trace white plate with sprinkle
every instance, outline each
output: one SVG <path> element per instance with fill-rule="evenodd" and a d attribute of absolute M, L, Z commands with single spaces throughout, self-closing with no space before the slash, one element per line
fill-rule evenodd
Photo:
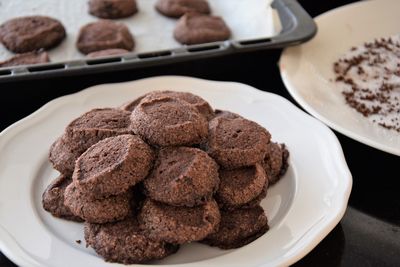
<path fill-rule="evenodd" d="M 400 0 L 384 0 L 370 1 L 362 1 L 331 10 L 315 18 L 318 28 L 318 34 L 310 41 L 298 46 L 285 49 L 282 54 L 279 64 L 280 72 L 285 85 L 289 92 L 298 103 L 309 113 L 337 131 L 353 139 L 380 150 L 400 156 L 400 132 L 384 128 L 361 114 L 347 104 L 339 86 L 334 80 L 335 76 L 332 64 L 353 47 L 372 41 L 376 38 L 387 37 L 400 33 L 400 17 L 398 13 L 400 9 Z"/>

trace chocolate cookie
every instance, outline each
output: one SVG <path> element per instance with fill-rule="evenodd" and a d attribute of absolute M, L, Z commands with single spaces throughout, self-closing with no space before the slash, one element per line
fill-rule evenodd
<path fill-rule="evenodd" d="M 221 211 L 221 219 L 220 226 L 218 231 L 209 235 L 206 239 L 201 241 L 212 246 L 216 246 L 222 249 L 229 249 L 238 248 L 250 243 L 260 237 L 269 229 L 268 225 L 268 221 L 263 209 L 259 205 L 251 209 L 239 209 L 231 211 Z"/>
<path fill-rule="evenodd" d="M 78 50 L 84 54 L 88 54 L 96 51 L 114 48 L 118 48 L 127 50 L 132 51 L 134 47 L 134 40 L 129 30 L 125 25 L 121 23 L 117 23 L 107 20 L 99 20 L 101 21 L 94 22 L 87 24 L 81 28 L 78 38 L 77 42 L 77 46 Z"/>
<path fill-rule="evenodd" d="M 151 240 L 144 234 L 135 218 L 131 217 L 115 223 L 97 224 L 85 223 L 84 234 L 87 245 L 93 247 L 94 250 L 108 262 L 115 262 L 127 264 L 143 263 L 152 260 L 161 259 L 176 252 L 179 248 L 179 246 L 170 244 L 164 242 Z"/>
<path fill-rule="evenodd" d="M 271 137 L 269 132 L 266 129 L 254 122 L 241 117 L 231 116 L 217 116 L 209 122 L 209 133 L 207 142 L 204 144 L 204 148 L 209 154 L 214 159 L 225 169 L 232 169 L 246 166 L 250 166 L 260 162 L 264 159 L 269 141 Z"/>
<path fill-rule="evenodd" d="M 126 191 L 131 187 L 145 178 L 149 172 L 152 166 L 154 157 L 152 149 L 137 136 L 131 135 L 119 135 L 119 136 L 107 138 L 98 142 L 87 150 L 77 159 L 72 178 L 84 191 L 89 192 L 96 198 L 102 198 L 107 196 L 120 194 Z"/>
<path fill-rule="evenodd" d="M 123 49 L 107 49 L 103 50 L 92 52 L 87 55 L 88 58 L 96 58 L 109 56 L 120 55 L 125 54 L 130 52 L 130 51 Z"/>
<path fill-rule="evenodd" d="M 132 112 L 138 105 L 141 101 L 143 99 L 152 93 L 148 93 L 127 102 L 123 103 L 120 107 L 121 109 Z"/>
<path fill-rule="evenodd" d="M 215 113 L 214 117 L 212 118 L 219 117 L 223 117 L 229 119 L 243 118 L 243 117 L 235 113 L 229 111 L 216 109 L 214 113 Z"/>
<path fill-rule="evenodd" d="M 105 19 L 115 19 L 128 17 L 138 12 L 136 0 L 89 0 L 88 4 L 89 6 L 89 13 L 97 17 Z"/>
<path fill-rule="evenodd" d="M 71 177 L 62 174 L 50 183 L 42 195 L 42 204 L 44 209 L 52 214 L 53 216 L 79 222 L 83 220 L 79 217 L 74 215 L 68 207 L 64 205 L 64 193 L 66 188 L 72 181 Z"/>
<path fill-rule="evenodd" d="M 260 194 L 255 197 L 255 198 L 243 205 L 239 207 L 241 209 L 250 209 L 260 205 L 261 201 L 267 196 L 267 190 L 269 185 L 268 183 L 268 179 L 267 177 L 267 181 Z M 233 210 L 239 208 L 238 207 L 232 206 L 226 206 L 226 205 L 222 208 L 227 211 Z"/>
<path fill-rule="evenodd" d="M 130 121 L 130 113 L 119 109 L 107 108 L 95 108 L 83 114 L 68 124 L 65 131 L 65 136 L 72 141 L 77 142 L 79 146 L 85 146 L 90 143 L 90 146 L 107 137 L 115 136 L 117 135 L 131 133 L 129 129 Z"/>
<path fill-rule="evenodd" d="M 209 120 L 214 116 L 214 112 L 212 108 L 209 103 L 202 98 L 198 96 L 188 92 L 166 91 L 154 91 L 144 95 L 134 100 L 124 104 L 121 108 L 128 111 L 133 111 L 143 98 L 150 95 L 155 96 L 164 96 L 162 95 L 178 98 L 190 104 L 194 107 L 204 116 Z"/>
<path fill-rule="evenodd" d="M 129 128 L 130 122 L 130 112 L 124 111 L 119 109 L 104 108 L 100 109 L 94 109 L 85 113 L 69 123 L 64 132 L 63 136 L 57 139 L 50 148 L 49 155 L 49 159 L 55 169 L 65 174 L 72 174 L 75 164 L 76 159 L 91 146 L 99 141 L 108 137 L 132 133 Z"/>
<path fill-rule="evenodd" d="M 171 205 L 178 206 L 194 206 L 203 204 L 211 199 L 214 192 L 217 190 L 219 182 L 218 173 L 218 166 L 215 161 L 211 158 L 203 151 L 197 148 L 181 147 L 173 147 L 169 148 L 164 148 L 159 151 L 158 157 L 152 172 L 144 181 L 144 186 L 146 193 L 151 199 Z"/>
<path fill-rule="evenodd" d="M 131 205 L 134 204 L 132 200 L 132 195 L 130 191 L 125 192 L 119 195 L 109 197 L 101 199 L 95 199 L 90 192 L 87 192 L 81 189 L 77 183 L 73 182 L 65 189 L 64 198 L 64 203 L 74 215 L 79 217 L 88 222 L 95 223 L 101 223 L 112 222 L 124 219 L 130 214 L 132 213 L 132 209 Z"/>
<path fill-rule="evenodd" d="M 65 29 L 59 20 L 44 16 L 27 16 L 12 19 L 7 21 L 0 26 L 0 42 L 9 50 L 15 53 L 23 53 L 43 49 L 49 49 L 56 46 L 65 38 L 66 34 Z"/>
<path fill-rule="evenodd" d="M 150 238 L 176 244 L 182 244 L 203 239 L 212 232 L 216 231 L 220 221 L 220 213 L 216 202 L 212 200 L 203 205 L 194 207 L 178 207 L 162 204 L 148 199 L 146 200 L 138 217 L 139 221 L 147 232 Z"/>
<path fill-rule="evenodd" d="M 185 13 L 179 20 L 174 30 L 174 36 L 176 40 L 182 44 L 190 45 L 195 44 L 199 44 L 211 42 L 222 41 L 229 39 L 231 34 L 230 30 L 221 17 L 200 14 L 198 13 Z"/>
<path fill-rule="evenodd" d="M 266 185 L 267 179 L 265 172 L 261 164 L 258 163 L 253 166 L 240 168 L 232 170 L 227 170 L 221 169 L 219 172 L 220 179 L 221 181 L 217 192 L 215 198 L 221 208 L 232 209 L 242 206 L 259 196 Z"/>
<path fill-rule="evenodd" d="M 284 144 L 279 144 L 274 142 L 270 142 L 268 146 L 267 152 L 265 157 L 262 163 L 265 170 L 269 179 L 269 182 L 272 184 L 276 183 L 286 172 L 288 167 L 288 162 L 289 152 Z"/>
<path fill-rule="evenodd" d="M 205 14 L 210 14 L 210 8 L 207 1 L 203 0 L 158 0 L 155 6 L 156 10 L 160 13 L 164 15 L 169 17 L 178 18 L 188 12 L 195 12 Z"/>
<path fill-rule="evenodd" d="M 192 145 L 201 143 L 206 137 L 208 133 L 207 121 L 205 117 L 198 112 L 198 110 L 186 102 L 179 99 L 167 96 L 148 96 L 141 100 L 137 107 L 133 111 L 131 117 L 131 126 L 133 131 L 149 143 L 158 146 L 169 146 Z"/>
<path fill-rule="evenodd" d="M 18 54 L 2 62 L 0 62 L 0 67 L 6 67 L 22 65 L 30 65 L 37 64 L 46 63 L 50 62 L 50 60 L 47 52 L 41 51 L 33 51 L 35 52 L 31 52 L 20 54 Z"/>
<path fill-rule="evenodd" d="M 77 151 L 73 151 L 63 137 L 59 137 L 51 146 L 49 152 L 49 160 L 52 164 L 53 168 L 57 170 L 61 173 L 72 175 L 73 169 L 74 171 L 75 161 L 81 154 L 83 149 L 79 148 Z"/>

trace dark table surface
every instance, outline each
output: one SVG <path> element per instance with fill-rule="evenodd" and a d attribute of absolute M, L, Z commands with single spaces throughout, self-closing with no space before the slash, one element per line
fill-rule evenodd
<path fill-rule="evenodd" d="M 353 176 L 353 186 L 347 210 L 342 220 L 322 242 L 294 266 L 400 266 L 400 208 L 399 179 L 400 158 L 364 145 L 335 132 L 342 146 L 346 160 Z M 59 96 L 76 92 L 92 85 L 132 80 L 153 76 L 164 75 L 183 75 L 215 80 L 241 82 L 265 91 L 276 93 L 288 99 L 297 105 L 286 90 L 281 80 L 277 64 L 282 50 L 266 50 L 255 52 L 208 59 L 201 59 L 194 61 L 147 68 L 110 73 L 24 82 L 14 82 L 6 84 L 0 84 L 2 95 L 0 99 L 0 130 L 25 117 L 49 101 Z M 353 1 L 336 0 L 322 1 L 304 0 L 300 2 L 307 12 L 314 17 L 326 11 Z M 16 266 L 0 252 L 0 266 Z"/>

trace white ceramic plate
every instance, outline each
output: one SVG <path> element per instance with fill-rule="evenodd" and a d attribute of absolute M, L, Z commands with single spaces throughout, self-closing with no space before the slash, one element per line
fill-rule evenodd
<path fill-rule="evenodd" d="M 9 127 L 0 134 L 0 250 L 13 261 L 22 266 L 109 266 L 113 264 L 104 262 L 91 248 L 86 248 L 83 236 L 82 224 L 62 220 L 53 217 L 41 208 L 41 195 L 47 184 L 58 175 L 47 161 L 48 147 L 63 131 L 68 122 L 89 109 L 96 107 L 114 107 L 152 90 L 170 89 L 195 93 L 208 100 L 214 108 L 227 109 L 236 112 L 265 126 L 272 134 L 274 140 L 286 143 L 290 151 L 290 167 L 285 177 L 268 191 L 268 195 L 262 204 L 269 218 L 270 230 L 263 236 L 252 243 L 239 249 L 231 250 L 223 250 L 196 243 L 182 246 L 178 253 L 154 264 L 181 264 L 185 266 L 272 266 L 289 265 L 300 259 L 320 242 L 333 228 L 339 222 L 345 211 L 352 184 L 351 175 L 347 167 L 340 144 L 331 130 L 320 122 L 300 110 L 282 97 L 257 90 L 249 86 L 237 83 L 209 81 L 185 77 L 165 76 L 118 84 L 99 85 L 72 95 L 66 96 L 53 100 L 31 115 Z M 82 240 L 82 244 L 77 244 L 75 240 Z"/>
<path fill-rule="evenodd" d="M 334 76 L 332 65 L 340 56 L 351 48 L 378 37 L 390 36 L 400 32 L 400 0 L 380 0 L 378 1 L 363 1 L 338 8 L 318 16 L 315 20 L 318 27 L 318 34 L 310 41 L 299 46 L 285 49 L 281 57 L 279 65 L 282 78 L 286 87 L 295 100 L 308 112 L 339 132 L 365 144 L 396 155 L 400 155 L 400 133 L 393 130 L 388 130 L 370 122 L 357 112 L 346 104 L 340 89 L 336 87 L 334 82 L 330 81 Z"/>

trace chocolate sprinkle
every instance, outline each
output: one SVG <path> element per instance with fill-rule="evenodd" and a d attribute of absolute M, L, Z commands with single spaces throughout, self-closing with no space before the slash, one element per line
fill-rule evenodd
<path fill-rule="evenodd" d="M 357 47 L 351 47 L 347 53 L 332 64 L 335 75 L 335 82 L 341 85 L 342 93 L 345 98 L 347 104 L 359 112 L 365 117 L 369 118 L 371 122 L 375 123 L 385 128 L 400 132 L 400 35 L 396 35 L 388 38 L 380 38 L 363 44 Z"/>

